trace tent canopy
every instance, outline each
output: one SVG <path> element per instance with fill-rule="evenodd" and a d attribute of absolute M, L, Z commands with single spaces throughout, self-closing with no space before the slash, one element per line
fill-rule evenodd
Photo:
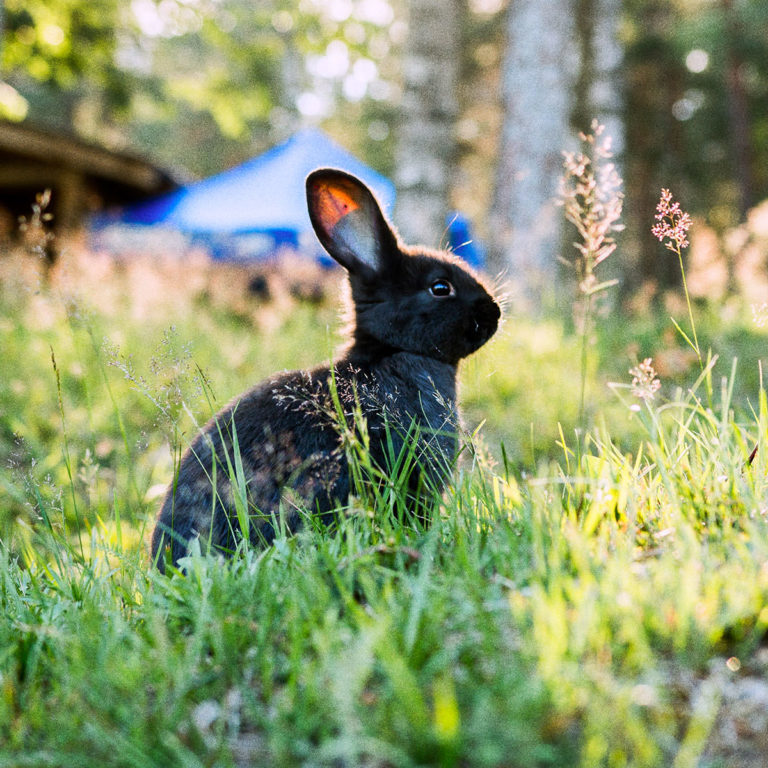
<path fill-rule="evenodd" d="M 252 235 L 261 233 L 270 235 L 275 245 L 286 244 L 298 247 L 312 229 L 306 207 L 305 178 L 312 170 L 324 166 L 338 168 L 356 175 L 372 188 L 389 215 L 395 199 L 394 185 L 385 177 L 368 167 L 317 129 L 305 129 L 263 154 L 217 175 L 181 188 L 153 200 L 124 209 L 111 223 L 134 225 L 161 225 L 216 244 L 221 244 L 226 237 Z M 319 250 L 319 244 L 312 238 L 312 250 Z"/>

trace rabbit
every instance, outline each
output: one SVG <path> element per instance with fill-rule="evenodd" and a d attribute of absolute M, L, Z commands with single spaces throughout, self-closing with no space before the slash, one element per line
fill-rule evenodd
<path fill-rule="evenodd" d="M 279 529 L 294 533 L 308 511 L 327 523 L 352 490 L 338 407 L 352 430 L 364 417 L 373 464 L 386 472 L 406 445 L 416 457 L 406 484 L 416 498 L 444 490 L 458 450 L 457 368 L 459 361 L 484 345 L 496 331 L 501 313 L 491 291 L 476 274 L 450 253 L 403 245 L 369 188 L 356 177 L 340 170 L 323 168 L 312 172 L 305 181 L 309 218 L 324 249 L 346 270 L 351 296 L 349 342 L 336 361 L 310 370 L 279 373 L 238 397 L 214 417 L 195 438 L 181 460 L 175 480 L 168 489 L 152 537 L 152 559 L 162 571 L 168 556 L 175 567 L 193 539 L 223 554 L 232 553 L 243 529 L 242 487 L 246 487 L 248 532 L 251 542 L 270 544 Z M 233 489 L 231 478 L 237 475 L 236 448 L 243 466 Z"/>

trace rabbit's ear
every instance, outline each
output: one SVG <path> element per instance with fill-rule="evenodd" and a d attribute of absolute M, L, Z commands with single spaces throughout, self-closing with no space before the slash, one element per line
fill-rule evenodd
<path fill-rule="evenodd" d="M 351 273 L 356 274 L 381 271 L 386 257 L 396 242 L 395 236 L 385 219 L 378 203 L 368 187 L 355 177 L 344 172 L 332 169 L 318 169 L 309 175 L 306 182 L 307 201 L 310 218 L 319 240 L 331 256 Z"/>

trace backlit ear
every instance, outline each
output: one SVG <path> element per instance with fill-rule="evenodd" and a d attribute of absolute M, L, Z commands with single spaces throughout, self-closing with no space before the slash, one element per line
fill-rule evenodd
<path fill-rule="evenodd" d="M 317 236 L 324 247 L 333 258 L 350 272 L 356 274 L 381 271 L 386 253 L 392 248 L 395 238 L 381 211 L 380 206 L 367 186 L 354 176 L 335 169 L 318 169 L 309 175 L 306 182 L 307 201 L 310 218 Z"/>

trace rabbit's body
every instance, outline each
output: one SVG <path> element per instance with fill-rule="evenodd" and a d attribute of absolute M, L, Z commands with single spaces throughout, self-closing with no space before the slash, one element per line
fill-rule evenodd
<path fill-rule="evenodd" d="M 357 180 L 339 171 L 317 171 L 307 181 L 310 215 L 322 244 L 349 272 L 354 320 L 352 345 L 333 365 L 275 375 L 235 400 L 208 423 L 182 458 L 176 482 L 168 489 L 152 540 L 153 555 L 162 569 L 164 560 L 161 550 L 169 544 L 174 565 L 186 552 L 189 541 L 197 537 L 220 551 L 232 551 L 240 532 L 236 501 L 243 493 L 230 484 L 237 475 L 235 454 L 239 452 L 246 495 L 249 534 L 254 543 L 271 540 L 280 526 L 292 532 L 300 525 L 302 508 L 322 517 L 345 501 L 350 491 L 350 474 L 339 419 L 351 430 L 365 423 L 372 462 L 384 472 L 397 460 L 407 440 L 414 462 L 407 482 L 413 494 L 441 489 L 449 475 L 457 447 L 456 373 L 459 360 L 486 342 L 496 329 L 500 311 L 486 288 L 464 266 L 447 254 L 404 248 L 386 222 L 370 192 Z"/>
<path fill-rule="evenodd" d="M 399 456 L 408 427 L 419 435 L 414 454 L 428 460 L 430 488 L 438 487 L 456 451 L 455 368 L 449 364 L 415 359 L 415 355 L 399 352 L 367 367 L 365 374 L 346 356 L 334 365 L 333 380 L 337 396 L 335 404 L 330 391 L 331 369 L 327 366 L 275 376 L 241 396 L 211 420 L 193 442 L 181 463 L 176 485 L 168 490 L 156 530 L 153 549 L 158 550 L 163 532 L 171 529 L 172 562 L 185 554 L 187 541 L 197 536 L 224 551 L 234 549 L 239 523 L 234 517 L 236 488 L 232 489 L 235 435 L 247 489 L 252 540 L 270 543 L 280 525 L 293 532 L 300 526 L 302 507 L 323 516 L 349 495 L 350 485 L 346 454 L 340 437 L 336 404 L 340 404 L 351 427 L 358 407 L 371 441 L 371 458 L 379 467 L 386 467 L 389 453 Z M 427 393 L 420 413 L 410 411 L 422 393 Z M 212 484 L 214 451 L 216 455 L 216 504 Z"/>

